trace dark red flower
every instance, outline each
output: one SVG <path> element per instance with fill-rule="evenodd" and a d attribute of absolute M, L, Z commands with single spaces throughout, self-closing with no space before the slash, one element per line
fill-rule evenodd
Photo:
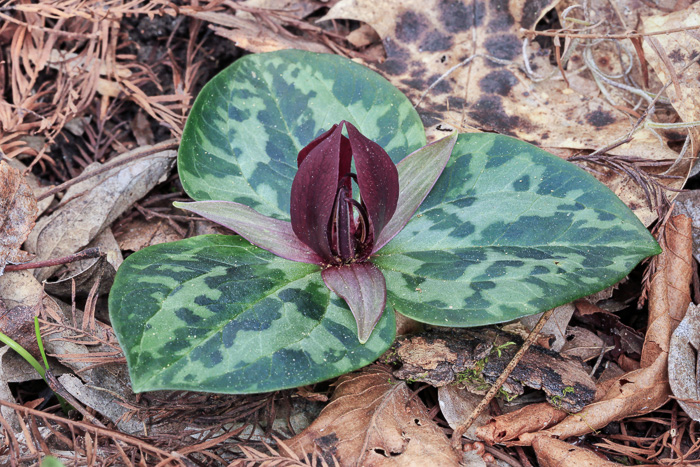
<path fill-rule="evenodd" d="M 339 265 L 366 260 L 372 252 L 375 240 L 394 214 L 399 196 L 398 172 L 395 165 L 383 148 L 363 135 L 349 122 L 343 121 L 311 142 L 299 152 L 297 160 L 299 168 L 292 185 L 290 214 L 292 227 L 297 237 L 317 254 L 329 265 Z M 353 199 L 353 180 L 359 188 L 359 200 Z M 350 171 L 354 159 L 356 174 Z M 343 126 L 347 129 L 347 137 L 342 134 Z"/>
<path fill-rule="evenodd" d="M 360 342 L 366 342 L 385 309 L 387 297 L 386 282 L 382 271 L 368 259 L 387 244 L 406 224 L 428 194 L 447 163 L 456 139 L 456 134 L 426 146 L 407 156 L 396 166 L 385 151 L 376 143 L 365 137 L 350 122 L 342 121 L 312 141 L 297 154 L 298 171 L 291 186 L 290 222 L 268 217 L 243 204 L 227 201 L 205 201 L 175 204 L 234 230 L 254 244 L 288 260 L 315 264 L 321 267 L 321 276 L 327 287 L 346 301 L 356 320 Z M 353 182 L 359 189 L 359 199 L 353 198 Z M 353 160 L 356 173 L 351 172 Z M 347 131 L 347 137 L 342 134 L 344 127 Z M 399 191 L 399 172 L 402 185 Z"/>

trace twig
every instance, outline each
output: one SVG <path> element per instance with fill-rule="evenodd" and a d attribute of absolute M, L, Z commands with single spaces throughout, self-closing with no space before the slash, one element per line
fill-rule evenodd
<path fill-rule="evenodd" d="M 557 37 L 555 36 L 573 37 L 587 39 L 624 39 L 641 38 L 650 36 L 663 35 L 680 32 L 683 32 L 696 29 L 700 29 L 700 25 L 695 25 L 693 26 L 689 26 L 665 30 L 646 33 L 636 33 L 632 32 L 621 34 L 580 34 L 575 32 L 555 31 L 538 31 L 530 29 L 521 28 L 520 32 L 528 37 L 539 36 Z"/>
<path fill-rule="evenodd" d="M 57 258 L 29 263 L 13 265 L 8 265 L 4 268 L 6 272 L 40 268 L 56 266 L 66 264 L 85 259 L 101 257 L 103 254 L 99 247 L 93 247 L 61 258 Z"/>
<path fill-rule="evenodd" d="M 518 351 L 488 392 L 477 406 L 472 412 L 465 422 L 456 428 L 452 436 L 452 443 L 454 448 L 461 448 L 461 441 L 462 435 L 466 432 L 476 419 L 487 406 L 491 402 L 531 345 L 534 343 L 541 330 L 553 313 L 554 309 L 550 309 L 543 314 Z"/>
<path fill-rule="evenodd" d="M 43 193 L 37 197 L 37 202 L 56 194 L 73 185 L 127 163 L 164 151 L 178 148 L 178 142 L 174 138 L 166 141 L 142 150 L 136 152 L 132 155 L 123 159 L 106 164 L 98 169 L 88 173 L 84 173 L 79 176 L 65 182 Z"/>

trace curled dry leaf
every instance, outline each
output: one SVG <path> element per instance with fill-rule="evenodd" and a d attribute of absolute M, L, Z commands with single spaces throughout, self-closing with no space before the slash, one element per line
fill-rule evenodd
<path fill-rule="evenodd" d="M 699 371 L 700 365 L 698 350 L 700 346 L 700 307 L 691 303 L 683 320 L 674 332 L 671 340 L 668 363 L 669 382 L 673 393 L 678 402 L 688 415 L 696 421 L 700 421 L 700 404 L 693 401 L 700 401 Z"/>
<path fill-rule="evenodd" d="M 656 273 L 651 281 L 649 296 L 649 316 L 640 363 L 642 368 L 650 365 L 660 356 L 666 357 L 669 350 L 671 335 L 682 319 L 691 301 L 690 294 L 690 285 L 693 273 L 692 240 L 692 220 L 686 216 L 680 215 L 671 218 L 665 225 L 663 237 L 659 242 L 664 252 L 655 258 L 656 266 Z"/>
<path fill-rule="evenodd" d="M 535 432 L 545 429 L 556 424 L 565 418 L 568 414 L 564 411 L 556 408 L 547 403 L 540 403 L 538 404 L 529 404 L 516 411 L 505 414 L 497 417 L 486 424 L 476 429 L 476 435 L 484 441 L 490 444 L 494 444 L 517 439 L 521 434 Z"/>
<path fill-rule="evenodd" d="M 533 441 L 532 445 L 535 450 L 540 467 L 576 466 L 577 467 L 619 467 L 619 463 L 608 461 L 598 455 L 587 449 L 572 445 L 563 441 L 545 436 L 538 436 Z"/>
<path fill-rule="evenodd" d="M 37 204 L 31 188 L 24 179 L 19 170 L 12 167 L 3 160 L 0 164 L 0 274 L 2 274 L 6 265 L 25 262 L 30 260 L 32 256 L 19 249 L 27 238 L 35 222 L 37 214 Z"/>
<path fill-rule="evenodd" d="M 331 402 L 325 407 L 317 419 L 302 433 L 285 443 L 299 456 L 320 450 L 332 466 L 332 455 L 344 466 L 389 466 L 424 465 L 459 466 L 460 455 L 452 449 L 443 431 L 429 418 L 427 410 L 418 397 L 414 397 L 405 383 L 395 380 L 387 369 L 376 366 L 340 378 Z"/>
<path fill-rule="evenodd" d="M 60 257 L 77 252 L 90 243 L 93 239 L 136 201 L 142 197 L 167 176 L 175 161 L 176 151 L 167 150 L 129 162 L 70 187 L 65 196 L 66 201 L 52 214 L 39 220 L 26 243 L 27 248 L 41 260 Z M 36 271 L 35 275 L 41 281 L 51 276 L 56 268 L 44 268 Z M 135 150 L 113 159 L 114 161 L 134 156 Z M 85 171 L 96 170 L 100 165 L 92 164 Z"/>
<path fill-rule="evenodd" d="M 570 415 L 560 423 L 542 433 L 561 438 L 581 435 L 603 427 L 610 423 L 631 416 L 637 416 L 651 412 L 665 403 L 670 395 L 667 370 L 668 366 L 668 352 L 673 331 L 690 304 L 689 286 L 693 272 L 689 266 L 692 259 L 691 221 L 685 216 L 675 216 L 668 221 L 659 242 L 663 249 L 663 253 L 657 257 L 657 270 L 651 282 L 649 298 L 649 324 L 642 352 L 641 368 L 627 373 L 613 382 L 605 395 L 598 401 L 585 407 L 580 413 Z M 520 440 L 528 443 L 533 441 L 535 434 L 521 435 Z"/>

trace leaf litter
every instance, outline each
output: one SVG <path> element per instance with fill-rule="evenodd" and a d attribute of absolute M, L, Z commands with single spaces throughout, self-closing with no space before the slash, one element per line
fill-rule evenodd
<path fill-rule="evenodd" d="M 469 431 L 498 446 L 464 445 L 481 453 L 488 449 L 509 465 L 566 461 L 584 463 L 592 447 L 616 460 L 683 464 L 697 462 L 698 438 L 690 409 L 694 392 L 675 394 L 680 402 L 691 403 L 685 410 L 668 400 L 677 369 L 666 375 L 667 353 L 687 365 L 670 336 L 691 301 L 686 288 L 695 266 L 689 248 L 690 231 L 686 220 L 667 217 L 668 202 L 684 184 L 698 148 L 697 61 L 697 3 L 674 12 L 647 4 L 630 8 L 627 1 L 588 2 L 585 9 L 572 2 L 507 2 L 502 9 L 489 8 L 472 15 L 461 2 L 405 3 L 379 11 L 376 2 L 340 1 L 330 8 L 312 1 L 251 1 L 241 2 L 208 1 L 176 6 L 168 2 L 8 2 L 0 12 L 0 53 L 9 65 L 0 69 L 0 144 L 3 187 L 22 193 L 22 205 L 4 206 L 13 197 L 3 194 L 3 219 L 17 219 L 20 223 L 3 223 L 0 238 L 5 263 L 50 260 L 86 249 L 100 233 L 113 230 L 125 254 L 164 239 L 189 237 L 212 226 L 170 208 L 171 201 L 182 200 L 181 190 L 167 163 L 154 176 L 127 164 L 95 175 L 85 168 L 94 163 L 111 164 L 127 151 L 179 136 L 193 96 L 214 71 L 243 53 L 294 48 L 343 54 L 376 68 L 410 97 L 435 136 L 448 126 L 514 134 L 582 165 L 607 184 L 648 224 L 658 217 L 656 231 L 671 253 L 655 259 L 641 286 L 637 277 L 635 295 L 648 285 L 649 324 L 601 310 L 585 315 L 579 302 L 571 322 L 557 323 L 557 335 L 567 341 L 561 354 L 578 355 L 598 370 L 596 400 L 577 414 L 538 399 L 514 410 L 504 397 L 491 404 L 490 423 Z M 37 270 L 46 288 L 29 272 L 8 270 L 0 279 L 0 299 L 5 310 L 40 318 L 51 365 L 69 392 L 91 393 L 75 401 L 97 410 L 97 423 L 67 419 L 55 407 L 37 405 L 44 398 L 21 383 L 2 388 L 3 461 L 39 459 L 50 452 L 70 464 L 159 462 L 165 465 L 225 465 L 231 462 L 287 465 L 345 465 L 341 457 L 320 448 L 310 433 L 328 419 L 322 416 L 304 433 L 305 422 L 275 441 L 287 416 L 293 419 L 295 402 L 310 391 L 248 396 L 224 396 L 192 393 L 130 394 L 122 357 L 105 316 L 101 290 L 110 279 L 97 270 L 100 257 L 89 267 L 66 273 L 59 292 L 49 269 Z M 398 393 L 425 425 L 414 427 L 422 452 L 461 458 L 439 448 L 467 414 L 441 414 L 440 401 L 457 389 L 449 384 L 438 389 L 419 381 L 399 382 L 385 369 L 367 389 L 387 402 Z M 30 243 L 40 257 L 35 260 L 20 249 L 34 222 L 32 198 L 44 204 Z M 121 175 L 128 182 L 148 178 L 135 194 L 108 183 Z M 358 396 L 355 403 L 379 423 L 397 423 L 373 409 Z M 370 453 L 381 462 L 391 462 L 392 443 Z M 298 451 L 287 448 L 295 431 L 307 444 Z M 40 233 L 52 228 L 63 241 L 39 241 Z M 13 331 L 30 349 L 34 343 L 28 331 Z M 330 403 L 350 401 L 338 385 Z M 566 437 L 583 435 L 583 447 L 573 448 Z M 356 446 L 342 435 L 330 446 Z M 49 191 L 33 182 L 35 177 L 58 188 Z M 368 376 L 362 373 L 341 378 L 346 383 Z M 268 444 L 247 437 L 256 430 Z M 319 384 L 319 395 L 333 391 Z M 55 219 L 70 215 L 72 220 L 62 223 Z"/>

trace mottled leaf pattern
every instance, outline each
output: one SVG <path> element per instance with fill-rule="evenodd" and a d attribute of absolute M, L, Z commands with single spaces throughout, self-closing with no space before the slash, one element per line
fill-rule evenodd
<path fill-rule="evenodd" d="M 289 218 L 289 196 L 292 180 L 297 170 L 296 159 L 299 151 L 321 133 L 342 120 L 350 121 L 366 136 L 383 147 L 396 162 L 426 143 L 423 125 L 409 100 L 382 77 L 368 69 L 338 56 L 294 50 L 285 50 L 271 53 L 245 56 L 220 73 L 204 87 L 193 106 L 184 131 L 178 159 L 178 168 L 183 185 L 190 196 L 197 201 L 214 200 L 235 201 L 249 206 L 262 214 L 285 220 Z"/>
<path fill-rule="evenodd" d="M 386 311 L 365 345 L 358 343 L 356 324 L 344 301 L 330 292 L 323 283 L 318 266 L 281 259 L 249 243 L 241 237 L 210 235 L 150 247 L 128 257 L 120 268 L 109 299 L 111 320 L 127 358 L 134 390 L 177 389 L 226 393 L 256 393 L 300 386 L 337 376 L 369 364 L 384 352 L 394 339 L 395 325 L 393 313 Z"/>
<path fill-rule="evenodd" d="M 461 134 L 447 167 L 415 216 L 399 234 L 371 259 L 386 276 L 389 304 L 399 312 L 419 321 L 448 326 L 476 326 L 506 321 L 548 309 L 602 289 L 619 281 L 641 260 L 660 251 L 656 242 L 634 215 L 613 193 L 584 171 L 533 146 L 509 137 L 490 134 Z"/>

